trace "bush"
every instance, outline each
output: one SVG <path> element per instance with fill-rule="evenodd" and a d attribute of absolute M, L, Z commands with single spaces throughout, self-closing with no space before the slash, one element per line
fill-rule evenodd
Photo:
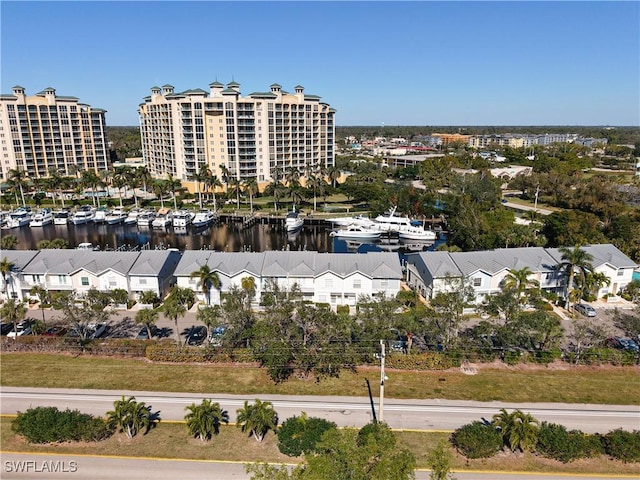
<path fill-rule="evenodd" d="M 567 431 L 565 427 L 561 425 L 551 423 L 543 422 L 538 433 L 538 442 L 536 447 L 536 451 L 546 457 L 550 458 L 566 463 L 577 459 L 591 457 L 602 452 L 602 448 L 599 435 L 587 435 L 578 430 Z"/>
<path fill-rule="evenodd" d="M 454 367 L 454 363 L 449 356 L 441 353 L 426 352 L 424 353 L 415 353 L 407 354 L 391 353 L 386 356 L 386 364 L 388 368 L 411 370 L 443 370 Z"/>
<path fill-rule="evenodd" d="M 25 437 L 29 443 L 48 443 L 68 441 L 97 441 L 109 437 L 113 432 L 104 420 L 88 414 L 81 413 L 77 410 L 70 410 L 60 411 L 55 407 L 39 407 L 30 409 L 23 413 L 19 412 L 17 417 L 12 421 L 12 430 Z"/>
<path fill-rule="evenodd" d="M 459 428 L 452 433 L 450 441 L 462 455 L 470 459 L 483 458 L 488 458 L 498 453 L 503 448 L 503 439 L 501 433 L 491 425 L 478 421 L 476 421 Z"/>
<path fill-rule="evenodd" d="M 300 417 L 294 416 L 287 419 L 279 428 L 277 433 L 278 441 L 278 447 L 281 453 L 290 456 L 295 457 L 299 456 L 303 453 L 308 454 L 315 452 L 316 445 L 326 431 L 337 427 L 335 423 L 318 417 L 308 417 L 303 413 Z"/>
<path fill-rule="evenodd" d="M 603 438 L 605 452 L 614 458 L 625 462 L 640 462 L 640 431 L 636 430 L 632 432 L 626 431 L 621 429 L 617 429 L 606 434 Z"/>

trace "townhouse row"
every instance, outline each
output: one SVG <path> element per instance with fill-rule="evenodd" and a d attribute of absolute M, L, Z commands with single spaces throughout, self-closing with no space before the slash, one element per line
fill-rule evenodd
<path fill-rule="evenodd" d="M 528 279 L 537 281 L 542 290 L 563 294 L 568 278 L 556 268 L 563 262 L 562 253 L 556 248 L 526 247 L 470 252 L 423 252 L 410 255 L 407 261 L 407 284 L 428 299 L 448 289 L 449 278 L 466 278 L 474 290 L 476 304 L 482 303 L 486 297 L 500 291 L 502 282 L 511 270 L 520 270 L 526 267 L 532 272 Z M 609 280 L 601 285 L 597 292 L 597 299 L 610 295 L 619 295 L 629 283 L 633 282 L 633 274 L 638 265 L 612 244 L 599 244 L 581 247 L 594 259 L 590 262 L 594 272 L 601 273 Z"/>
<path fill-rule="evenodd" d="M 398 255 L 390 252 L 372 252 L 365 254 L 338 254 L 311 252 L 271 251 L 259 253 L 235 253 L 204 251 L 147 250 L 139 252 L 118 252 L 79 250 L 59 250 L 19 251 L 9 250 L 0 252 L 0 256 L 13 263 L 14 267 L 2 289 L 2 295 L 24 300 L 30 297 L 30 291 L 36 284 L 50 291 L 75 290 L 80 296 L 93 288 L 103 291 L 125 289 L 135 300 L 143 291 L 153 291 L 162 299 L 173 284 L 194 290 L 201 301 L 207 302 L 207 295 L 203 294 L 200 279 L 191 275 L 205 265 L 219 276 L 221 285 L 219 289 L 212 288 L 208 295 L 212 304 L 220 304 L 221 295 L 235 287 L 241 287 L 243 279 L 252 278 L 256 294 L 255 301 L 259 303 L 262 293 L 270 281 L 288 290 L 294 285 L 298 286 L 306 300 L 316 303 L 328 303 L 335 307 L 342 305 L 355 306 L 359 297 L 381 294 L 394 297 L 400 290 L 402 270 Z"/>

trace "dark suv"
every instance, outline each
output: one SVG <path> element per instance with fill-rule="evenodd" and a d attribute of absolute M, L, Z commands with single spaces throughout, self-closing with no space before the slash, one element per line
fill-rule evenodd
<path fill-rule="evenodd" d="M 197 346 L 201 345 L 207 337 L 207 331 L 206 327 L 202 326 L 197 326 L 192 328 L 188 335 L 187 340 L 187 344 L 193 346 Z"/>

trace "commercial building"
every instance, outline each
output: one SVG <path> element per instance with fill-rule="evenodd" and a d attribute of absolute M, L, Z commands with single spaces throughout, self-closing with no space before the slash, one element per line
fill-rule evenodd
<path fill-rule="evenodd" d="M 223 181 L 255 179 L 259 183 L 269 182 L 275 178 L 281 179 L 293 167 L 302 173 L 334 165 L 335 111 L 328 104 L 320 101 L 321 97 L 305 94 L 303 86 L 296 86 L 293 93 L 285 92 L 279 84 L 271 84 L 269 92 L 255 92 L 245 96 L 241 95 L 238 82 L 230 82 L 226 86 L 219 82 L 209 84 L 209 91 L 194 89 L 176 93 L 173 86 L 152 87 L 150 96 L 144 98 L 138 109 L 144 159 L 152 175 L 156 177 L 170 176 L 187 183 L 200 169 L 201 164 L 205 164 L 218 179 Z"/>
<path fill-rule="evenodd" d="M 32 96 L 27 96 L 24 87 L 14 86 L 12 94 L 0 94 L 0 144 L 2 148 L 0 156 L 0 181 L 6 181 L 10 169 L 21 169 L 30 178 L 48 177 L 51 169 L 56 169 L 64 176 L 74 175 L 78 170 L 106 171 L 109 153 L 106 139 L 105 110 L 80 103 L 77 97 L 56 95 L 55 89 L 49 87 Z"/>

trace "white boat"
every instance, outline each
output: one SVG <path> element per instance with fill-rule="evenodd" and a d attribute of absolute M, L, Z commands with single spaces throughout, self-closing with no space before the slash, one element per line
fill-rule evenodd
<path fill-rule="evenodd" d="M 50 210 L 46 209 L 41 209 L 33 216 L 29 224 L 30 227 L 43 227 L 47 225 L 52 224 L 54 219 L 53 215 Z"/>
<path fill-rule="evenodd" d="M 83 207 L 75 212 L 71 217 L 70 221 L 75 225 L 85 224 L 92 221 L 94 213 L 91 209 L 87 207 Z"/>
<path fill-rule="evenodd" d="M 127 218 L 128 214 L 122 209 L 117 208 L 111 211 L 106 215 L 105 222 L 109 225 L 116 225 L 122 223 Z"/>
<path fill-rule="evenodd" d="M 408 217 L 396 215 L 396 205 L 391 210 L 381 215 L 378 215 L 374 220 L 375 225 L 372 227 L 388 233 L 398 233 L 404 230 L 407 230 L 413 227 L 412 220 Z"/>
<path fill-rule="evenodd" d="M 161 208 L 158 212 L 156 217 L 152 220 L 152 228 L 166 228 L 172 224 L 172 216 L 170 210 L 166 208 Z"/>
<path fill-rule="evenodd" d="M 358 216 L 340 217 L 329 218 L 325 220 L 331 223 L 337 227 L 345 227 L 351 225 L 357 225 L 365 227 L 370 227 L 374 225 L 374 221 L 369 218 L 362 215 L 356 215 Z"/>
<path fill-rule="evenodd" d="M 54 225 L 66 225 L 69 223 L 70 213 L 68 210 L 57 210 L 53 212 L 53 221 Z"/>
<path fill-rule="evenodd" d="M 124 221 L 125 225 L 133 225 L 137 224 L 137 219 L 140 213 L 141 213 L 140 209 L 135 208 L 130 211 Z"/>
<path fill-rule="evenodd" d="M 435 241 L 437 238 L 437 234 L 431 230 L 427 230 L 421 227 L 417 226 L 410 226 L 399 231 L 398 235 L 400 239 L 404 240 L 423 241 Z"/>
<path fill-rule="evenodd" d="M 94 211 L 93 219 L 92 219 L 94 223 L 105 223 L 106 219 L 107 216 L 109 212 L 106 208 L 99 208 Z"/>
<path fill-rule="evenodd" d="M 186 227 L 191 224 L 192 220 L 191 213 L 187 210 L 179 210 L 173 214 L 172 223 L 173 227 Z"/>
<path fill-rule="evenodd" d="M 9 213 L 9 217 L 6 225 L 10 228 L 17 228 L 22 227 L 29 224 L 31 220 L 31 216 L 30 212 L 23 208 L 19 208 Z"/>
<path fill-rule="evenodd" d="M 137 225 L 140 226 L 147 227 L 151 226 L 152 222 L 155 217 L 155 212 L 151 211 L 143 211 L 138 215 L 137 220 Z"/>
<path fill-rule="evenodd" d="M 382 232 L 381 231 L 356 225 L 350 225 L 342 229 L 339 229 L 330 233 L 330 236 L 348 239 L 377 239 L 381 236 Z"/>
<path fill-rule="evenodd" d="M 96 250 L 92 243 L 88 242 L 82 242 L 75 248 L 78 250 L 88 250 L 92 251 Z"/>
<path fill-rule="evenodd" d="M 195 214 L 195 216 L 192 221 L 193 228 L 205 227 L 210 225 L 214 222 L 217 217 L 216 213 L 210 210 L 204 209 L 206 210 L 201 210 Z"/>
<path fill-rule="evenodd" d="M 294 205 L 294 209 L 286 215 L 285 225 L 287 232 L 293 232 L 298 230 L 302 228 L 304 224 L 304 222 L 299 216 L 298 212 L 296 211 Z"/>

